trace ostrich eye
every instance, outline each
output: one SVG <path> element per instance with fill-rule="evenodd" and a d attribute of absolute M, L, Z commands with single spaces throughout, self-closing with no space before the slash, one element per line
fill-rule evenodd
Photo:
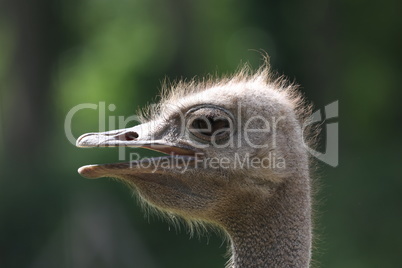
<path fill-rule="evenodd" d="M 215 119 L 210 117 L 206 117 L 204 118 L 197 118 L 193 120 L 191 126 L 193 131 L 197 132 L 199 134 L 210 137 L 210 136 L 223 134 L 230 126 L 229 121 L 226 119 L 219 119 L 213 120 Z"/>
<path fill-rule="evenodd" d="M 230 116 L 225 112 L 219 109 L 207 108 L 201 108 L 197 110 L 192 112 L 188 121 L 187 126 L 191 134 L 197 137 L 206 141 L 218 141 L 223 139 L 229 137 L 232 127 L 233 122 Z"/>

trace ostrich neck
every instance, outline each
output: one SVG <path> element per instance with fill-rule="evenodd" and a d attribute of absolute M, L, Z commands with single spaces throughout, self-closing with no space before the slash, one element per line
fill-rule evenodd
<path fill-rule="evenodd" d="M 309 266 L 311 252 L 311 218 L 310 189 L 307 178 L 304 182 L 295 184 L 295 180 L 282 185 L 277 189 L 273 197 L 263 197 L 251 198 L 239 212 L 226 223 L 226 229 L 232 241 L 232 264 L 231 268 L 252 268 L 256 267 L 260 268 L 285 267 L 305 268 Z"/>

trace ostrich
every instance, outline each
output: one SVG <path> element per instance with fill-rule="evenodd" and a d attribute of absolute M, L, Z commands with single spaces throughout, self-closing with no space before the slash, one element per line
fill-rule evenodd
<path fill-rule="evenodd" d="M 138 193 L 140 200 L 166 214 L 179 216 L 192 226 L 203 224 L 215 226 L 224 231 L 230 243 L 231 257 L 227 266 L 232 268 L 293 267 L 300 268 L 309 267 L 312 246 L 311 193 L 309 159 L 303 137 L 307 131 L 303 129 L 310 110 L 295 86 L 282 78 L 274 78 L 267 62 L 255 72 L 246 66 L 233 75 L 222 79 L 211 78 L 199 81 L 183 81 L 170 85 L 164 85 L 161 103 L 143 115 L 143 123 L 134 127 L 100 133 L 86 133 L 77 140 L 77 147 L 99 147 L 118 146 L 148 148 L 168 155 L 122 163 L 87 165 L 77 171 L 86 178 L 112 177 L 125 182 Z"/>

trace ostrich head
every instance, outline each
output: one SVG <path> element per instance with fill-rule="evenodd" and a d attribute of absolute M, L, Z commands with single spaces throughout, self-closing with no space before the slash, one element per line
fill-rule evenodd
<path fill-rule="evenodd" d="M 145 202 L 164 212 L 180 216 L 189 222 L 210 223 L 223 229 L 230 237 L 233 252 L 232 263 L 233 267 L 264 267 L 278 263 L 307 267 L 310 257 L 310 192 L 308 159 L 303 139 L 301 112 L 305 107 L 295 88 L 283 79 L 272 79 L 268 67 L 264 66 L 254 73 L 245 67 L 232 77 L 201 82 L 180 82 L 169 88 L 158 106 L 152 110 L 143 124 L 130 128 L 100 133 L 83 134 L 77 141 L 78 147 L 115 146 L 140 147 L 167 153 L 167 156 L 139 160 L 122 163 L 92 165 L 81 167 L 78 173 L 88 178 L 113 177 L 124 181 L 134 188 Z M 247 244 L 253 246 L 247 250 Z"/>

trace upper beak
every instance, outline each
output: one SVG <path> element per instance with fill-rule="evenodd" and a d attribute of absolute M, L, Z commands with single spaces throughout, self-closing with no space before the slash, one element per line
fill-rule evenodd
<path fill-rule="evenodd" d="M 143 124 L 130 128 L 108 131 L 109 132 L 89 133 L 83 134 L 77 139 L 76 144 L 77 147 L 118 147 L 123 146 L 130 147 L 145 148 L 169 154 L 186 155 L 196 155 L 195 148 L 194 148 L 184 144 L 174 144 L 166 141 L 158 136 L 162 136 L 160 127 L 154 121 L 149 123 Z"/>

